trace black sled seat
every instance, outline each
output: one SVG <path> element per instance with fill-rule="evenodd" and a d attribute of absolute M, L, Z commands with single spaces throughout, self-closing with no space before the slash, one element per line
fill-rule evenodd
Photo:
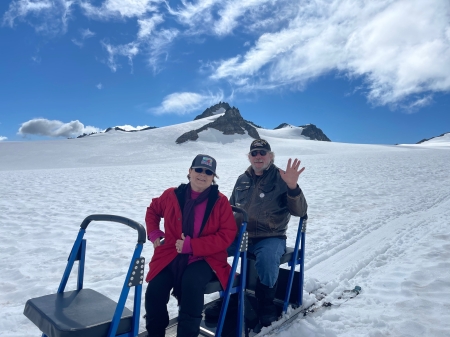
<path fill-rule="evenodd" d="M 217 292 L 223 291 L 223 289 L 219 281 L 218 280 L 214 280 L 214 281 L 209 282 L 205 288 L 204 294 L 211 294 Z M 240 285 L 240 274 L 236 274 L 234 280 L 232 288 L 233 287 L 234 288 Z"/>
<path fill-rule="evenodd" d="M 117 303 L 109 298 L 91 289 L 83 289 L 60 293 L 52 294 L 28 300 L 25 306 L 24 315 L 28 318 L 42 331 L 48 336 L 55 337 L 99 337 L 107 335 Z M 131 331 L 133 313 L 125 307 L 117 330 L 117 334 L 123 334 Z"/>
<path fill-rule="evenodd" d="M 98 214 L 89 216 L 84 220 L 69 256 L 68 262 L 57 293 L 34 298 L 27 301 L 24 310 L 24 315 L 28 318 L 43 332 L 42 337 L 133 337 L 138 336 L 140 308 L 145 259 L 140 256 L 146 236 L 144 227 L 135 221 L 119 216 Z M 91 221 L 105 221 L 122 223 L 138 231 L 138 241 L 128 269 L 118 303 L 95 290 L 83 288 L 86 242 L 83 238 L 87 227 Z M 64 291 L 66 285 L 75 261 L 79 261 L 77 283 L 77 290 Z M 125 303 L 131 287 L 135 288 L 133 311 L 126 308 Z"/>

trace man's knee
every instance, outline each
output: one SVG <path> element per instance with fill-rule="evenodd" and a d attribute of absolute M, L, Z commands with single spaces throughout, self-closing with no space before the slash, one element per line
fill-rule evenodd
<path fill-rule="evenodd" d="M 256 270 L 261 283 L 269 287 L 273 287 L 276 282 L 278 278 L 280 264 L 281 258 L 285 251 L 285 241 L 279 241 L 272 240 L 265 242 L 261 242 L 262 245 L 255 250 L 255 254 L 256 258 L 255 265 Z"/>
<path fill-rule="evenodd" d="M 257 261 L 264 265 L 280 265 L 282 255 L 273 253 L 275 252 L 269 251 L 263 251 L 256 255 L 256 261 Z"/>

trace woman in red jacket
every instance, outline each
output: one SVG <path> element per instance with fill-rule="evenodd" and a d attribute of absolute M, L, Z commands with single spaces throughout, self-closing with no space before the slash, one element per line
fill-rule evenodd
<path fill-rule="evenodd" d="M 146 212 L 146 225 L 149 240 L 153 243 L 155 251 L 150 263 L 150 269 L 146 278 L 148 284 L 145 296 L 146 326 L 149 337 L 163 337 L 169 322 L 167 307 L 170 292 L 173 288 L 172 295 L 178 300 L 179 310 L 177 337 L 198 336 L 204 302 L 204 290 L 207 283 L 217 277 L 225 290 L 231 267 L 227 262 L 227 249 L 235 237 L 237 229 L 230 204 L 225 196 L 218 191 L 218 186 L 213 183 L 216 176 L 216 161 L 211 156 L 200 154 L 194 158 L 188 174 L 189 184 L 182 184 L 176 188 L 169 188 L 159 197 L 153 199 Z M 161 218 L 164 218 L 164 233 L 159 227 Z M 164 237 L 164 244 L 160 242 Z"/>

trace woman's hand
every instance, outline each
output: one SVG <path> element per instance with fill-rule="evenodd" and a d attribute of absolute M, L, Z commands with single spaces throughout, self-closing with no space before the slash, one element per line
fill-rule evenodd
<path fill-rule="evenodd" d="M 153 243 L 154 249 L 155 249 L 159 246 L 161 245 L 160 240 L 160 238 L 156 239 Z"/>
<path fill-rule="evenodd" d="M 183 247 L 185 238 L 184 233 L 182 233 L 181 238 L 181 240 L 177 240 L 175 245 L 176 247 L 177 252 L 180 253 L 182 252 Z"/>

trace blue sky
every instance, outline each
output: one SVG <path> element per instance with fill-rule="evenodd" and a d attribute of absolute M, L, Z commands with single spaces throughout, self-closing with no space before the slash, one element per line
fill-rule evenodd
<path fill-rule="evenodd" d="M 383 144 L 412 143 L 450 131 L 450 2 L 446 0 L 318 0 L 314 1 L 214 0 L 180 1 L 138 0 L 9 0 L 0 2 L 0 140 L 6 142 L 72 137 L 85 132 L 99 131 L 111 126 L 163 126 L 189 121 L 208 107 L 222 100 L 239 108 L 244 118 L 266 128 L 273 128 L 284 122 L 296 125 L 315 123 L 332 141 Z"/>

